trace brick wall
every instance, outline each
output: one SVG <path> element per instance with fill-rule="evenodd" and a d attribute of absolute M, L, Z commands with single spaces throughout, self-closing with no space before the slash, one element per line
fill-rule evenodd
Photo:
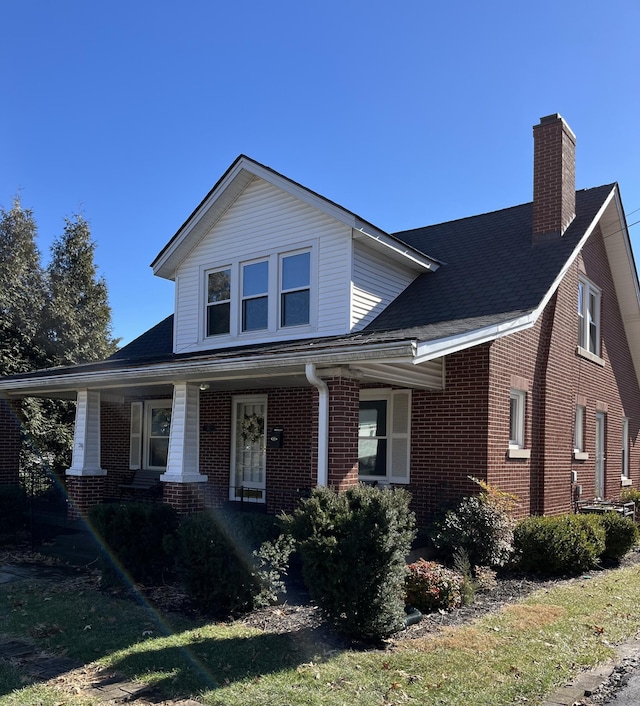
<path fill-rule="evenodd" d="M 66 485 L 69 502 L 68 511 L 69 519 L 86 518 L 89 508 L 94 505 L 101 503 L 105 498 L 105 476 L 67 476 L 66 481 Z"/>
<path fill-rule="evenodd" d="M 359 414 L 359 385 L 357 381 L 349 378 L 334 378 L 326 381 L 329 389 L 329 465 L 328 485 L 339 490 L 343 490 L 358 483 L 358 436 Z"/>

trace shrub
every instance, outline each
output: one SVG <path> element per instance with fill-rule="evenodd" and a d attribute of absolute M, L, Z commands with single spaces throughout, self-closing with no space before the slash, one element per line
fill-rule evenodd
<path fill-rule="evenodd" d="M 530 517 L 521 521 L 516 525 L 514 533 L 514 544 L 518 566 L 522 571 L 543 575 L 556 575 L 575 574 L 595 567 L 605 548 L 605 530 L 598 517 L 593 515 L 563 515 L 548 517 Z"/>
<path fill-rule="evenodd" d="M 326 618 L 344 635 L 361 640 L 374 641 L 386 637 L 404 625 L 404 583 L 406 572 L 405 558 L 415 535 L 415 517 L 409 509 L 410 494 L 403 489 L 391 490 L 359 485 L 338 494 L 327 488 L 317 488 L 291 516 L 282 518 L 285 527 L 294 539 L 301 557 L 303 577 L 312 597 L 318 604 Z"/>
<path fill-rule="evenodd" d="M 259 541 L 255 529 L 259 524 L 264 531 L 267 524 L 275 525 L 272 517 L 249 514 L 215 513 L 206 511 L 185 517 L 178 530 L 178 560 L 186 590 L 204 612 L 220 615 L 236 614 L 253 608 L 262 588 L 253 552 Z M 259 521 L 255 517 L 266 518 Z"/>
<path fill-rule="evenodd" d="M 0 542 L 4 539 L 8 540 L 15 539 L 17 533 L 25 526 L 25 514 L 28 502 L 26 493 L 21 486 L 4 485 L 0 487 Z"/>
<path fill-rule="evenodd" d="M 621 491 L 621 502 L 634 502 L 636 511 L 636 520 L 640 519 L 637 514 L 640 513 L 640 490 L 635 488 L 626 488 Z"/>
<path fill-rule="evenodd" d="M 616 512 L 607 512 L 598 517 L 605 531 L 605 548 L 602 554 L 601 558 L 603 562 L 611 564 L 618 563 L 623 556 L 634 546 L 638 543 L 640 535 L 637 525 L 630 518 L 626 518 Z"/>
<path fill-rule="evenodd" d="M 472 566 L 486 565 L 491 566 L 502 566 L 508 561 L 513 551 L 513 530 L 514 526 L 513 511 L 515 500 L 514 496 L 505 493 L 483 482 L 472 479 L 479 484 L 482 490 L 479 494 L 463 498 L 456 509 L 448 511 L 442 521 L 436 523 L 433 541 L 436 547 L 443 552 L 446 558 L 451 561 L 456 551 L 465 551 Z"/>
<path fill-rule="evenodd" d="M 106 551 L 101 560 L 103 586 L 113 586 L 121 584 L 129 577 L 134 582 L 152 584 L 162 582 L 164 575 L 174 566 L 171 549 L 178 523 L 178 516 L 174 508 L 166 504 L 128 502 L 97 505 L 89 509 L 90 524 L 105 546 Z"/>
<path fill-rule="evenodd" d="M 458 607 L 462 604 L 462 590 L 464 579 L 460 574 L 436 562 L 420 559 L 408 566 L 408 574 L 405 581 L 407 603 L 425 614 L 439 610 L 451 610 Z"/>

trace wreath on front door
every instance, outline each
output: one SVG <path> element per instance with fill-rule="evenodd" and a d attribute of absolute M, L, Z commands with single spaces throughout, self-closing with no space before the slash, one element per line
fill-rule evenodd
<path fill-rule="evenodd" d="M 260 416 L 255 413 L 248 415 L 245 414 L 242 424 L 242 438 L 252 443 L 253 443 L 259 440 L 264 435 L 264 417 Z"/>

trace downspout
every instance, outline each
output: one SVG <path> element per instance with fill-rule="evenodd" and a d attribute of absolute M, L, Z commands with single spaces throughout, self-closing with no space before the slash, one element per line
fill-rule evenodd
<path fill-rule="evenodd" d="M 318 438 L 317 461 L 317 486 L 328 486 L 328 439 L 329 417 L 329 392 L 327 384 L 317 375 L 315 363 L 306 363 L 305 368 L 305 372 L 308 382 L 317 388 L 319 394 L 318 405 Z"/>

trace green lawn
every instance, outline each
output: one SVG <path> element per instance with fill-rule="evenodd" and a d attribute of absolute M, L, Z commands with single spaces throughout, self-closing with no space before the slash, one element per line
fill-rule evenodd
<path fill-rule="evenodd" d="M 577 672 L 613 655 L 612 645 L 632 635 L 640 628 L 640 566 L 600 573 L 532 595 L 529 599 L 464 627 L 447 630 L 439 636 L 421 640 L 399 640 L 386 650 L 346 651 L 324 654 L 308 633 L 272 635 L 235 623 L 200 623 L 177 617 L 162 617 L 147 606 L 111 597 L 93 590 L 45 581 L 0 585 L 0 633 L 37 641 L 38 645 L 52 653 L 65 654 L 84 663 L 94 662 L 157 686 L 166 697 L 194 697 L 206 704 L 225 706 L 252 704 L 312 705 L 448 704 L 487 705 L 537 703 Z M 17 672 L 0 663 L 0 704 L 87 704 L 48 686 L 24 684 Z"/>

